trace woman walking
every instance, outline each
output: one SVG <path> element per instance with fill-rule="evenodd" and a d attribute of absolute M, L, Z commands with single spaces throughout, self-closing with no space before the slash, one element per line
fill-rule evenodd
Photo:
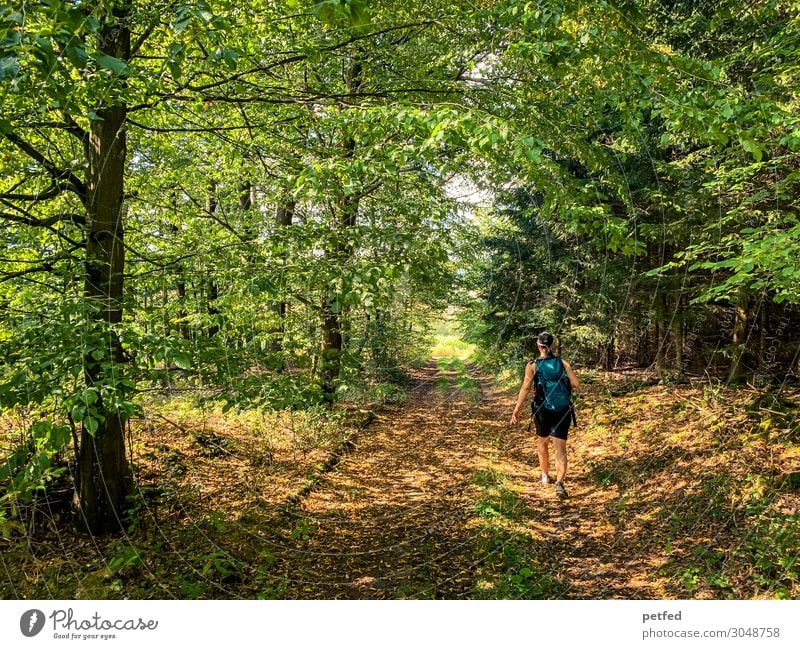
<path fill-rule="evenodd" d="M 560 498 L 567 498 L 568 494 L 563 483 L 567 470 L 567 454 L 566 443 L 570 424 L 573 419 L 573 410 L 571 400 L 571 392 L 579 388 L 579 382 L 568 362 L 552 354 L 553 336 L 547 332 L 541 332 L 537 338 L 539 357 L 527 364 L 522 385 L 511 419 L 511 424 L 517 424 L 522 407 L 529 393 L 533 390 L 532 417 L 536 430 L 542 483 L 551 483 L 548 442 L 552 437 L 556 458 L 556 470 L 555 491 Z"/>

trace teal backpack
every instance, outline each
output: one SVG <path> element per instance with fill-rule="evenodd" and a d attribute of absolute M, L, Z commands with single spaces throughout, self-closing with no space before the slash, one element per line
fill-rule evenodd
<path fill-rule="evenodd" d="M 554 355 L 535 359 L 536 371 L 535 375 L 536 393 L 533 404 L 534 411 L 543 407 L 548 410 L 559 411 L 571 406 L 571 386 L 562 360 Z"/>

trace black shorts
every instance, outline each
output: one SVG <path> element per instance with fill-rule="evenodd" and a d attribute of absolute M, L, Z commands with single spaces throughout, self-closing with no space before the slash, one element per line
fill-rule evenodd
<path fill-rule="evenodd" d="M 549 410 L 543 407 L 541 407 L 534 411 L 533 419 L 536 429 L 537 436 L 542 437 L 553 437 L 566 440 L 571 421 L 571 407 L 556 411 Z"/>

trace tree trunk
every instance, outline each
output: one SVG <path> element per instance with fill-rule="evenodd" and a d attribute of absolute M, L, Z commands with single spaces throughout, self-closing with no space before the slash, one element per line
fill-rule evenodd
<path fill-rule="evenodd" d="M 768 368 L 765 362 L 767 350 L 767 328 L 769 320 L 768 316 L 770 300 L 764 298 L 761 302 L 758 315 L 759 319 L 759 332 L 757 358 L 757 365 L 758 371 L 762 378 L 763 383 L 769 383 L 767 378 Z"/>
<path fill-rule="evenodd" d="M 612 370 L 615 364 L 614 359 L 616 351 L 615 337 L 612 333 L 601 346 L 600 355 L 601 356 L 600 361 L 601 369 L 608 371 Z"/>
<path fill-rule="evenodd" d="M 252 209 L 253 201 L 253 189 L 251 184 L 248 180 L 240 184 L 239 190 L 238 205 L 240 211 L 247 212 Z M 255 239 L 257 236 L 257 231 L 253 224 L 248 224 L 245 229 L 248 234 L 248 239 Z"/>
<path fill-rule="evenodd" d="M 327 401 L 332 401 L 336 383 L 341 369 L 341 356 L 343 349 L 343 332 L 341 314 L 341 307 L 334 308 L 332 296 L 328 295 L 322 307 L 323 319 L 322 326 L 323 334 L 321 359 L 323 364 L 321 372 L 323 393 Z M 340 267 L 344 267 L 347 262 L 353 254 L 352 246 L 347 242 L 346 236 L 347 230 L 355 226 L 359 201 L 357 197 L 349 196 L 343 196 L 339 203 L 338 214 L 338 232 L 339 236 L 333 254 Z"/>
<path fill-rule="evenodd" d="M 124 260 L 123 237 L 123 207 L 124 175 L 126 160 L 126 106 L 110 103 L 96 110 L 98 118 L 91 121 L 87 146 L 87 198 L 86 253 L 84 295 L 94 330 L 101 332 L 96 346 L 90 345 L 84 356 L 85 378 L 87 386 L 97 395 L 97 401 L 93 404 L 99 416 L 88 428 L 86 418 L 82 427 L 78 461 L 78 482 L 76 496 L 79 524 L 92 534 L 97 534 L 121 530 L 121 518 L 131 486 L 131 473 L 125 454 L 124 415 L 110 404 L 105 404 L 99 395 L 102 387 L 118 389 L 124 359 L 120 342 L 110 326 L 121 322 Z M 130 51 L 130 35 L 124 14 L 116 13 L 117 23 L 103 26 L 98 38 L 98 50 L 126 61 Z"/>
<path fill-rule="evenodd" d="M 651 350 L 650 347 L 650 324 L 649 322 L 644 325 L 637 326 L 636 353 L 636 365 L 639 367 L 646 367 L 649 363 Z"/>
<path fill-rule="evenodd" d="M 676 369 L 676 378 L 681 379 L 685 371 L 684 354 L 684 323 L 683 302 L 681 293 L 678 291 L 675 298 L 675 308 L 672 314 L 672 320 L 671 333 L 673 348 L 673 357 Z"/>
<path fill-rule="evenodd" d="M 329 304 L 324 304 L 323 309 L 322 332 L 321 373 L 323 392 L 326 401 L 332 401 L 336 386 L 335 382 L 338 377 L 341 364 L 340 359 L 342 348 L 342 337 L 339 314 L 332 310 Z"/>
<path fill-rule="evenodd" d="M 322 315 L 322 367 L 321 372 L 323 393 L 327 402 L 331 402 L 336 387 L 335 383 L 340 374 L 343 345 L 341 307 L 334 308 L 332 295 L 328 295 L 323 304 Z M 337 236 L 333 252 L 329 255 L 336 264 L 343 268 L 353 255 L 353 247 L 348 241 L 347 233 L 356 225 L 360 199 L 359 194 L 347 194 L 342 186 L 337 202 L 336 213 Z M 357 93 L 363 85 L 363 69 L 359 58 L 355 57 L 352 61 L 346 79 L 348 93 Z M 355 138 L 349 133 L 344 133 L 342 149 L 346 158 L 352 158 L 356 150 Z"/>
<path fill-rule="evenodd" d="M 728 378 L 728 383 L 738 383 L 744 378 L 744 357 L 746 350 L 746 341 L 747 327 L 749 312 L 749 295 L 746 289 L 743 288 L 739 290 L 734 313 L 734 321 L 732 333 L 732 342 L 733 346 L 731 367 Z"/>
<path fill-rule="evenodd" d="M 207 279 L 206 294 L 207 312 L 210 319 L 213 323 L 207 328 L 207 335 L 210 339 L 219 333 L 220 327 L 214 320 L 219 314 L 219 310 L 216 306 L 216 302 L 219 297 L 218 286 L 212 277 Z"/>
<path fill-rule="evenodd" d="M 180 306 L 178 313 L 179 325 L 179 336 L 184 339 L 189 339 L 190 336 L 189 327 L 186 321 L 187 313 L 185 309 L 186 291 L 186 283 L 183 274 L 183 266 L 179 265 L 176 270 L 178 274 L 177 291 L 177 296 Z"/>
<path fill-rule="evenodd" d="M 212 276 L 208 276 L 206 284 L 206 304 L 208 317 L 213 323 L 214 318 L 219 315 L 219 311 L 215 304 L 219 296 L 218 287 Z M 206 200 L 205 209 L 208 215 L 213 215 L 217 209 L 216 190 L 216 183 L 212 182 L 209 187 L 209 193 Z M 220 329 L 219 324 L 215 323 L 208 326 L 206 333 L 207 337 L 211 338 L 217 335 Z M 210 274 L 214 271 L 209 271 Z"/>
<path fill-rule="evenodd" d="M 667 363 L 666 364 L 668 338 L 667 333 L 667 324 L 668 312 L 666 300 L 666 296 L 662 295 L 658 301 L 658 307 L 656 311 L 656 334 L 655 341 L 656 347 L 655 364 L 657 373 L 661 376 L 665 372 Z"/>
<path fill-rule="evenodd" d="M 178 329 L 180 337 L 184 339 L 188 339 L 190 335 L 189 327 L 187 323 L 186 298 L 186 286 L 185 269 L 182 263 L 178 263 L 175 268 L 177 300 L 179 305 L 177 314 L 178 320 Z M 178 210 L 178 199 L 177 190 L 173 190 L 172 195 L 172 204 L 174 213 L 173 218 L 176 217 Z M 168 228 L 172 235 L 177 238 L 180 231 L 178 226 L 174 223 L 169 223 Z"/>
<path fill-rule="evenodd" d="M 270 343 L 269 347 L 270 351 L 277 354 L 283 352 L 283 338 L 285 330 L 285 320 L 288 304 L 284 301 L 279 301 L 270 307 L 277 317 L 277 325 L 273 332 L 273 339 Z M 292 223 L 295 211 L 295 202 L 291 197 L 287 196 L 285 200 L 278 204 L 275 214 L 275 221 L 276 231 L 279 232 L 283 228 L 290 226 Z M 285 264 L 285 257 L 281 262 Z"/>

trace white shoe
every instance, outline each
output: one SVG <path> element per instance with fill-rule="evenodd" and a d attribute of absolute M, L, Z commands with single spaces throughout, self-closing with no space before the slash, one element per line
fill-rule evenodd
<path fill-rule="evenodd" d="M 552 482 L 548 475 L 543 473 L 540 478 L 540 482 L 544 484 L 548 484 Z"/>

